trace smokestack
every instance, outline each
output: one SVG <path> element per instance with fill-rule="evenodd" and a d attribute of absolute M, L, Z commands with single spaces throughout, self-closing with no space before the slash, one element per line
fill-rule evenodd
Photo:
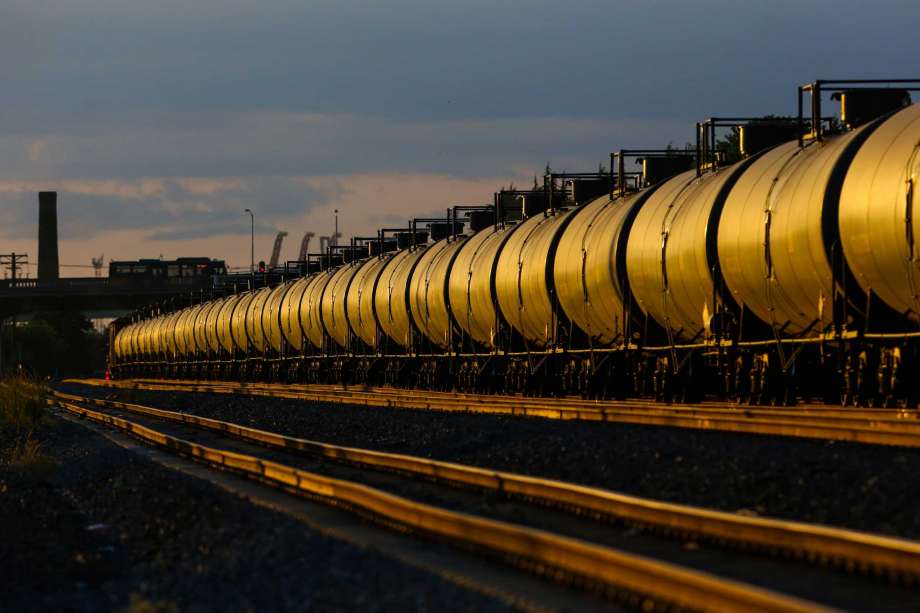
<path fill-rule="evenodd" d="M 57 193 L 53 191 L 41 191 L 39 195 L 39 225 L 38 248 L 38 281 L 56 281 L 59 277 L 58 242 L 57 221 Z"/>

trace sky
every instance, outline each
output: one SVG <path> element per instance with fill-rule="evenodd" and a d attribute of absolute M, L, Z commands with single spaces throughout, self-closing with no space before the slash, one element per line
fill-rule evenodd
<path fill-rule="evenodd" d="M 302 233 L 331 234 L 335 209 L 345 238 L 445 210 L 449 205 L 484 203 L 503 185 L 529 186 L 548 162 L 555 171 L 592 171 L 617 148 L 679 146 L 694 138 L 693 122 L 711 116 L 794 113 L 797 85 L 816 79 L 919 77 L 915 44 L 920 2 L 833 0 L 556 1 L 310 0 L 231 1 L 2 0 L 0 14 L 0 253 L 24 252 L 37 261 L 37 190 L 58 189 L 61 263 L 88 265 L 92 256 L 119 259 L 207 255 L 240 267 L 249 265 L 249 207 L 255 212 L 256 259 L 268 259 L 276 231 L 289 231 L 281 259 L 295 259 Z M 64 268 L 64 275 L 90 275 L 90 269 Z"/>

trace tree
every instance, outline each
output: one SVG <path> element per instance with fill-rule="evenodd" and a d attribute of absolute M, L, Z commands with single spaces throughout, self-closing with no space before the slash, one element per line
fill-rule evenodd
<path fill-rule="evenodd" d="M 742 157 L 740 145 L 740 131 L 738 126 L 732 126 L 730 132 L 722 137 L 717 139 L 715 145 L 715 151 L 721 153 L 722 160 L 727 163 L 733 163 L 739 161 Z"/>
<path fill-rule="evenodd" d="M 12 347 L 6 338 L 5 364 L 17 364 L 34 375 L 55 377 L 88 374 L 104 368 L 105 361 L 103 336 L 92 328 L 92 324 L 80 311 L 49 311 L 36 313 L 30 321 L 14 330 Z"/>

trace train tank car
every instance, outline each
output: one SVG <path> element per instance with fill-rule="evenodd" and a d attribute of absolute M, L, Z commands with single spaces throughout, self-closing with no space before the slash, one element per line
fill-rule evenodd
<path fill-rule="evenodd" d="M 551 210 L 534 215 L 522 223 L 506 241 L 497 258 L 494 276 L 495 293 L 499 307 L 504 318 L 522 339 L 524 349 L 530 348 L 541 349 L 555 344 L 557 339 L 555 296 L 551 267 L 558 238 L 573 214 L 572 210 Z"/>
<path fill-rule="evenodd" d="M 380 325 L 386 336 L 382 349 L 384 353 L 402 352 L 412 348 L 414 325 L 409 305 L 410 280 L 415 269 L 428 246 L 424 242 L 399 250 L 381 273 L 374 295 L 375 310 Z"/>
<path fill-rule="evenodd" d="M 477 232 L 463 244 L 454 260 L 448 284 L 448 288 L 451 311 L 466 337 L 466 344 L 471 348 L 478 345 L 493 351 L 496 347 L 496 337 L 500 327 L 499 312 L 495 302 L 495 265 L 499 253 L 505 242 L 518 226 L 496 227 Z"/>
<path fill-rule="evenodd" d="M 696 170 L 685 172 L 666 181 L 651 194 L 639 211 L 630 229 L 625 259 L 630 288 L 639 307 L 664 329 L 667 343 L 699 341 L 707 335 L 711 318 L 717 311 L 714 274 L 718 269 L 715 241 L 723 205 L 730 190 L 750 162 L 744 161 L 699 176 Z"/>
<path fill-rule="evenodd" d="M 322 319 L 322 298 L 326 287 L 335 273 L 335 269 L 330 269 L 318 273 L 309 279 L 299 309 L 300 323 L 304 335 L 310 346 L 309 353 L 314 354 L 324 349 L 325 334 Z"/>
<path fill-rule="evenodd" d="M 453 264 L 457 254 L 467 238 L 464 234 L 442 239 L 429 247 L 422 254 L 411 278 L 409 293 L 410 297 L 409 304 L 412 317 L 425 337 L 433 346 L 432 351 L 451 349 L 453 325 L 448 296 L 448 282 Z"/>
<path fill-rule="evenodd" d="M 787 336 L 817 335 L 826 331 L 832 323 L 832 305 L 835 295 L 831 248 L 837 240 L 836 229 L 837 203 L 843 178 L 851 160 L 877 123 L 873 122 L 854 131 L 803 147 L 794 142 L 782 145 L 765 153 L 744 172 L 730 192 L 724 205 L 718 233 L 718 254 L 723 277 L 736 302 L 747 309 L 779 334 Z"/>
<path fill-rule="evenodd" d="M 920 103 L 901 110 L 886 120 L 869 136 L 852 161 L 841 191 L 839 213 L 840 239 L 847 262 L 862 290 L 867 294 L 875 294 L 892 309 L 915 322 L 920 322 L 920 251 L 915 243 L 920 234 L 920 215 L 915 213 L 916 202 L 920 201 L 920 126 Z"/>
<path fill-rule="evenodd" d="M 351 262 L 343 265 L 334 273 L 324 287 L 321 300 L 321 313 L 323 327 L 336 346 L 327 348 L 331 353 L 337 350 L 343 354 L 348 351 L 351 332 L 347 314 L 347 299 L 349 286 L 354 278 L 361 268 L 361 263 Z"/>
<path fill-rule="evenodd" d="M 393 253 L 385 253 L 380 255 L 374 256 L 360 264 L 352 279 L 347 292 L 346 309 L 349 325 L 355 338 L 360 339 L 366 346 L 365 352 L 376 352 L 378 345 L 378 322 L 374 307 L 374 293 L 381 273 L 393 257 Z"/>
<path fill-rule="evenodd" d="M 553 271 L 559 302 L 567 317 L 585 333 L 592 346 L 605 347 L 624 342 L 627 329 L 627 293 L 625 269 L 626 240 L 634 217 L 650 192 L 643 192 L 619 198 L 602 197 L 584 205 L 584 210 L 574 218 L 560 238 L 555 257 Z"/>

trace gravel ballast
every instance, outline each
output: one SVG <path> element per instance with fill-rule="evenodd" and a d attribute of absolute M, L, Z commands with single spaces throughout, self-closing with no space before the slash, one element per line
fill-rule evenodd
<path fill-rule="evenodd" d="M 42 463 L 32 468 L 9 463 L 13 435 L 0 431 L 0 610 L 134 610 L 157 611 L 268 610 L 507 610 L 501 603 L 381 554 L 322 535 L 288 516 L 259 506 L 207 482 L 164 467 L 72 422 L 54 419 L 33 432 L 33 439 L 41 442 Z"/>
<path fill-rule="evenodd" d="M 555 478 L 667 501 L 838 526 L 914 538 L 920 537 L 920 489 L 912 486 L 920 469 L 920 450 L 839 442 L 674 428 L 363 407 L 233 395 L 119 390 L 65 383 L 59 390 L 86 395 L 115 398 L 181 411 L 324 442 L 421 456 L 526 474 Z"/>

